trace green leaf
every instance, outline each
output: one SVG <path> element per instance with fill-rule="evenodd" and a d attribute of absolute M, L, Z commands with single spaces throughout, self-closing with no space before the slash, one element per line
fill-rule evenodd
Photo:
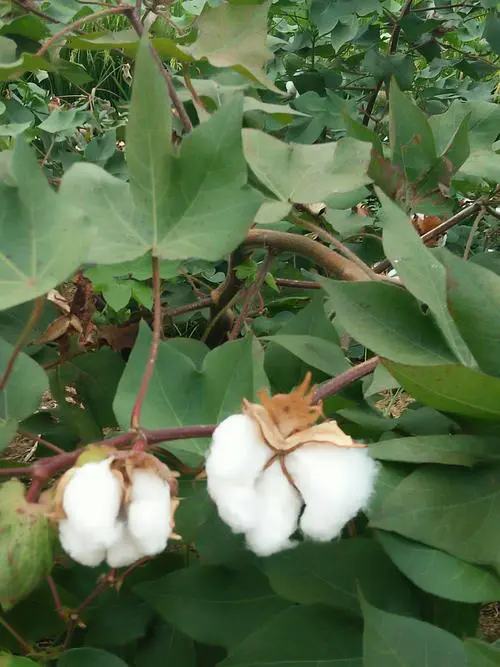
<path fill-rule="evenodd" d="M 94 242 L 87 256 L 88 262 L 113 263 L 135 258 L 152 249 L 155 255 L 165 259 L 184 259 L 192 257 L 216 261 L 235 248 L 244 237 L 260 205 L 260 195 L 246 187 L 247 170 L 242 150 L 241 132 L 242 114 L 242 96 L 235 95 L 204 123 L 198 126 L 183 140 L 179 157 L 174 154 L 170 143 L 169 106 L 164 84 L 145 41 L 139 52 L 127 136 L 127 157 L 131 179 L 131 187 L 95 165 L 82 163 L 74 165 L 64 176 L 61 191 L 78 204 L 84 217 L 93 228 Z"/>
<path fill-rule="evenodd" d="M 484 27 L 484 31 L 483 35 L 495 53 L 500 54 L 500 17 L 498 11 L 493 10 L 488 13 Z"/>
<path fill-rule="evenodd" d="M 471 603 L 488 602 L 496 600 L 500 597 L 500 578 L 490 570 L 468 563 L 446 553 L 429 547 L 418 542 L 411 541 L 394 534 L 381 531 L 377 531 L 377 537 L 386 552 L 401 571 L 414 583 L 420 588 L 434 595 L 461 602 Z"/>
<path fill-rule="evenodd" d="M 370 159 L 371 145 L 347 137 L 337 142 L 314 145 L 288 144 L 255 129 L 244 129 L 243 134 L 243 141 L 245 156 L 252 170 L 261 182 L 280 200 L 284 202 L 315 203 L 322 201 L 330 195 L 349 191 L 371 182 L 367 174 Z"/>
<path fill-rule="evenodd" d="M 429 317 L 423 314 L 416 300 L 407 292 L 399 287 L 379 282 L 366 282 L 350 283 L 320 278 L 321 285 L 328 295 L 335 310 L 337 319 L 350 335 L 377 354 L 401 363 L 420 364 L 439 364 L 455 361 L 440 332 Z"/>
<path fill-rule="evenodd" d="M 135 55 L 140 47 L 140 42 L 135 31 L 132 28 L 114 32 L 100 32 L 88 34 L 70 38 L 68 42 L 71 48 L 82 50 L 95 50 L 100 51 L 119 48 L 123 50 L 126 54 L 131 56 Z M 174 58 L 181 62 L 191 62 L 193 59 L 186 51 L 178 47 L 174 41 L 163 37 L 152 38 L 152 43 L 158 53 L 167 58 Z"/>
<path fill-rule="evenodd" d="M 239 570 L 223 567 L 197 565 L 174 572 L 158 580 L 140 584 L 134 588 L 135 592 L 142 597 L 168 622 L 197 641 L 229 647 L 236 645 L 278 613 L 290 605 L 274 594 L 269 587 L 266 579 L 256 568 L 250 567 Z"/>
<path fill-rule="evenodd" d="M 350 41 L 357 35 L 359 28 L 359 23 L 356 16 L 352 16 L 350 17 L 345 17 L 337 23 L 332 32 L 330 37 L 332 45 L 337 52 L 343 46 Z"/>
<path fill-rule="evenodd" d="M 84 111 L 76 109 L 65 110 L 55 109 L 48 116 L 39 126 L 39 129 L 52 134 L 60 132 L 74 132 L 78 125 L 82 125 L 89 118 L 89 114 Z"/>
<path fill-rule="evenodd" d="M 89 648 L 75 648 L 67 651 L 60 657 L 57 663 L 57 667 L 127 667 L 126 663 L 118 657 L 101 649 Z"/>
<path fill-rule="evenodd" d="M 230 67 L 260 84 L 276 92 L 280 92 L 265 72 L 263 66 L 274 56 L 266 46 L 267 26 L 267 17 L 270 5 L 270 0 L 258 5 L 237 5 L 222 3 L 217 7 L 206 6 L 197 22 L 199 36 L 192 46 L 182 48 L 196 59 L 206 58 L 213 67 Z"/>
<path fill-rule="evenodd" d="M 448 311 L 446 299 L 446 273 L 445 269 L 432 253 L 423 243 L 415 230 L 402 210 L 377 188 L 377 193 L 382 205 L 383 244 L 386 255 L 398 272 L 406 288 L 419 300 L 427 304 L 451 349 L 460 361 L 466 365 L 473 365 L 472 355 L 463 340 Z"/>
<path fill-rule="evenodd" d="M 411 589 L 382 550 L 373 539 L 355 538 L 323 543 L 303 542 L 294 549 L 285 551 L 267 558 L 263 561 L 263 567 L 272 587 L 279 595 L 294 602 L 306 605 L 320 603 L 357 614 L 361 613 L 357 590 L 358 582 L 374 602 L 389 611 L 407 613 L 416 609 Z"/>
<path fill-rule="evenodd" d="M 17 602 L 28 595 L 49 572 L 52 566 L 52 529 L 44 506 L 27 503 L 24 498 L 25 487 L 17 478 L 0 485 L 0 604 L 6 612 Z"/>
<path fill-rule="evenodd" d="M 26 354 L 21 353 L 16 360 L 6 386 L 0 396 L 0 451 L 7 446 L 15 433 L 19 421 L 31 415 L 39 406 L 43 392 L 48 391 L 48 379 L 43 369 Z M 0 367 L 3 373 L 14 350 L 14 347 L 0 338 Z"/>
<path fill-rule="evenodd" d="M 500 468 L 496 466 L 468 470 L 456 467 L 428 466 L 417 470 L 404 479 L 382 502 L 371 518 L 371 526 L 396 533 L 442 550 L 471 563 L 494 566 L 498 572 L 500 547 L 499 535 L 495 528 L 500 510 Z"/>
<path fill-rule="evenodd" d="M 182 633 L 171 626 L 163 622 L 157 622 L 150 636 L 140 644 L 135 654 L 135 667 L 169 667 L 169 665 L 176 665 L 179 667 L 196 667 L 196 655 L 193 641 Z"/>
<path fill-rule="evenodd" d="M 474 435 L 456 434 L 458 435 L 435 435 L 398 438 L 380 441 L 369 446 L 373 457 L 381 460 L 407 462 L 412 463 L 436 463 L 448 465 L 459 465 L 471 467 L 477 464 L 492 461 L 500 461 L 500 438 Z"/>
<path fill-rule="evenodd" d="M 348 369 L 350 366 L 340 347 L 333 342 L 316 336 L 295 334 L 278 334 L 273 336 L 263 337 L 261 339 L 267 340 L 281 346 L 296 356 L 308 365 L 318 369 L 330 376 L 334 376 Z"/>
<path fill-rule="evenodd" d="M 0 253 L 0 308 L 3 309 L 35 298 L 64 280 L 81 262 L 85 253 L 86 231 L 83 225 L 76 224 L 75 210 L 69 200 L 64 200 L 51 189 L 31 150 L 20 137 L 14 149 L 11 168 L 16 182 L 15 188 L 5 182 L 0 182 L 0 233 L 2 237 L 2 247 Z M 16 221 L 15 225 L 10 224 L 12 220 Z"/>
<path fill-rule="evenodd" d="M 491 645 L 477 639 L 466 639 L 464 643 L 465 649 L 467 656 L 467 667 L 497 667 L 500 663 L 500 648 L 496 645 Z"/>
<path fill-rule="evenodd" d="M 370 605 L 367 601 L 362 601 L 364 621 L 363 647 L 364 667 L 421 667 L 425 665 L 435 665 L 441 667 L 466 667 L 464 648 L 462 642 L 453 635 L 430 624 L 414 619 L 390 614 Z"/>
<path fill-rule="evenodd" d="M 87 627 L 85 637 L 85 645 L 96 647 L 116 647 L 123 646 L 146 635 L 154 614 L 147 604 L 136 596 L 128 592 L 120 592 L 119 595 L 113 592 L 108 597 L 106 604 L 100 605 L 88 615 L 85 621 Z"/>
<path fill-rule="evenodd" d="M 313 605 L 292 607 L 277 615 L 265 624 L 261 624 L 251 636 L 232 650 L 227 658 L 219 664 L 223 667 L 249 667 L 250 665 L 272 667 L 295 667 L 299 664 L 303 667 L 316 667 L 320 665 L 331 667 L 339 665 L 343 667 L 362 667 L 361 648 L 361 628 L 356 621 L 324 607 Z"/>
<path fill-rule="evenodd" d="M 39 70 L 51 72 L 56 71 L 56 67 L 43 58 L 30 53 L 23 52 L 16 58 L 5 60 L 1 59 L 0 66 L 0 81 L 18 78 L 25 72 L 31 72 Z M 6 40 L 13 43 L 12 40 Z"/>
<path fill-rule="evenodd" d="M 396 82 L 393 80 L 390 87 L 389 100 L 390 141 L 393 163 L 402 168 L 410 182 L 414 181 L 432 168 L 437 157 L 433 135 L 429 124 L 423 112 L 411 101 L 409 97 L 401 92 Z"/>
<path fill-rule="evenodd" d="M 201 366 L 190 357 L 186 348 L 182 350 L 175 341 L 160 343 L 158 358 L 144 403 L 142 412 L 143 426 L 150 429 L 176 427 L 205 423 L 216 423 L 231 414 L 240 411 L 243 397 L 253 399 L 257 391 L 266 385 L 260 352 L 253 347 L 254 340 L 249 336 L 223 345 L 209 352 L 204 358 Z M 118 420 L 123 428 L 128 428 L 128 423 L 144 367 L 149 356 L 152 335 L 148 326 L 142 322 L 139 334 L 119 384 L 113 407 Z M 191 438 L 170 443 L 168 449 L 179 449 L 181 452 L 202 455 L 207 447 L 207 439 Z"/>
<path fill-rule="evenodd" d="M 442 249 L 437 256 L 443 262 L 447 272 L 447 294 L 449 310 L 462 336 L 483 371 L 500 376 L 500 277 L 491 271 L 476 264 L 465 261 Z"/>
<path fill-rule="evenodd" d="M 38 667 L 40 663 L 35 663 L 35 662 L 27 658 L 11 655 L 0 655 L 0 667 Z"/>
<path fill-rule="evenodd" d="M 389 371 L 414 398 L 441 411 L 465 415 L 482 419 L 498 419 L 500 415 L 500 380 L 472 369 L 457 365 L 423 366 L 413 366 L 398 364 L 384 359 L 384 364 Z"/>
<path fill-rule="evenodd" d="M 394 54 L 384 55 L 378 52 L 378 43 L 375 48 L 372 48 L 367 51 L 362 63 L 363 68 L 376 79 L 383 79 L 388 85 L 392 80 L 396 81 L 398 86 L 403 90 L 409 90 L 412 86 L 416 71 L 415 65 L 412 56 L 408 54 Z"/>

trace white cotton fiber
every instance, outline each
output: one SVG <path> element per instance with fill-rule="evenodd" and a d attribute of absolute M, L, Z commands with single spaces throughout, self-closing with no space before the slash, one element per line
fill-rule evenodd
<path fill-rule="evenodd" d="M 283 473 L 279 461 L 275 461 L 270 467 L 266 469 L 258 479 L 256 484 L 257 502 L 257 521 L 254 527 L 246 534 L 248 547 L 260 556 L 266 556 L 291 547 L 295 544 L 288 538 L 297 528 L 298 517 L 302 503 L 300 496 L 290 483 Z"/>
<path fill-rule="evenodd" d="M 366 506 L 372 493 L 377 472 L 377 464 L 370 456 L 367 449 L 344 448 L 327 445 L 306 445 L 287 456 L 287 466 L 301 493 L 306 505 L 300 521 L 300 527 L 305 536 L 321 541 L 327 541 L 337 536 L 348 521 L 355 517 L 358 512 Z"/>
<path fill-rule="evenodd" d="M 109 566 L 115 568 L 129 566 L 144 556 L 126 526 L 122 524 L 123 529 L 120 538 L 107 550 L 107 562 Z"/>
<path fill-rule="evenodd" d="M 239 485 L 211 476 L 208 480 L 208 492 L 216 504 L 220 518 L 236 533 L 244 533 L 251 529 L 255 524 L 257 517 L 257 494 L 254 484 Z"/>
<path fill-rule="evenodd" d="M 109 547 L 117 538 L 117 529 L 116 524 L 122 497 L 122 490 L 119 479 L 110 470 L 112 458 L 101 461 L 88 463 L 76 469 L 69 481 L 64 491 L 62 505 L 67 518 L 79 533 L 86 535 L 94 542 L 104 547 Z"/>
<path fill-rule="evenodd" d="M 272 453 L 270 449 L 264 442 L 257 427 L 250 417 L 242 414 L 236 414 L 229 417 L 219 424 L 213 434 L 212 441 L 206 463 L 206 470 L 208 481 L 212 477 L 217 477 L 235 483 L 245 485 L 253 483 Z"/>
<path fill-rule="evenodd" d="M 98 565 L 104 560 L 106 553 L 106 548 L 92 540 L 88 535 L 80 533 L 73 523 L 66 519 L 59 522 L 59 539 L 64 550 L 72 559 L 81 564 L 86 566 L 93 567 Z"/>
<path fill-rule="evenodd" d="M 160 553 L 165 549 L 171 529 L 170 522 L 170 489 L 168 483 L 152 471 L 135 469 L 131 489 L 131 498 L 127 516 L 127 525 L 131 535 L 136 542 L 142 554 L 151 556 Z"/>

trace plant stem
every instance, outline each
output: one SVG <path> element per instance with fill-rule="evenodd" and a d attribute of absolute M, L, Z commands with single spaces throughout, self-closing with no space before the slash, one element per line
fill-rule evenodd
<path fill-rule="evenodd" d="M 375 369 L 379 361 L 379 357 L 375 356 L 370 359 L 355 366 L 342 373 L 334 378 L 330 379 L 318 386 L 313 396 L 313 403 L 316 403 L 328 397 L 337 393 L 346 387 L 365 376 L 371 374 Z"/>
<path fill-rule="evenodd" d="M 18 339 L 14 348 L 10 356 L 5 370 L 0 381 L 0 393 L 4 390 L 17 358 L 28 341 L 32 331 L 39 319 L 43 310 L 45 302 L 45 294 L 36 299 L 31 313 L 27 323 Z"/>
<path fill-rule="evenodd" d="M 295 224 L 304 227 L 319 236 L 332 245 L 347 258 L 359 267 L 366 275 L 370 279 L 378 280 L 379 278 L 371 268 L 367 265 L 353 252 L 340 241 L 327 231 L 320 226 L 308 221 L 302 219 L 292 213 L 287 217 Z"/>
<path fill-rule="evenodd" d="M 62 605 L 56 583 L 50 574 L 47 578 L 47 582 L 53 598 L 55 609 L 57 613 L 63 621 L 67 622 L 67 616 Z"/>
<path fill-rule="evenodd" d="M 96 21 L 109 15 L 120 14 L 127 14 L 131 10 L 129 6 L 118 5 L 94 13 L 79 19 L 70 24 L 66 25 L 59 31 L 49 38 L 41 47 L 37 52 L 35 56 L 43 56 L 48 50 L 52 46 L 62 37 L 69 32 L 71 32 L 79 28 L 87 23 Z"/>
<path fill-rule="evenodd" d="M 420 237 L 424 243 L 440 236 L 455 225 L 463 221 L 481 208 L 482 204 L 479 202 L 475 202 L 460 211 L 447 220 L 428 232 L 427 232 Z M 391 266 L 391 262 L 386 259 L 375 264 L 372 268 L 374 272 L 378 274 L 384 271 Z"/>
<path fill-rule="evenodd" d="M 142 407 L 144 402 L 153 373 L 158 353 L 161 336 L 162 317 L 161 308 L 161 283 L 158 257 L 152 256 L 152 279 L 154 299 L 153 312 L 153 335 L 148 360 L 146 364 L 131 415 L 131 428 L 137 431 L 140 427 L 140 419 Z"/>
<path fill-rule="evenodd" d="M 50 23 L 59 24 L 62 22 L 39 10 L 32 6 L 27 2 L 25 3 L 20 0 L 11 0 L 15 5 L 21 8 L 28 13 L 30 13 L 50 22 Z"/>
<path fill-rule="evenodd" d="M 248 289 L 245 296 L 241 311 L 238 316 L 231 331 L 228 336 L 228 340 L 233 340 L 237 338 L 246 319 L 252 302 L 259 292 L 263 284 L 272 263 L 276 255 L 273 251 L 268 251 L 267 255 L 259 268 L 255 281 Z"/>
<path fill-rule="evenodd" d="M 320 289 L 321 285 L 317 282 L 313 281 L 306 281 L 291 279 L 282 279 L 276 278 L 276 283 L 278 286 L 291 288 L 302 289 Z"/>
<path fill-rule="evenodd" d="M 192 124 L 183 104 L 179 98 L 173 82 L 171 74 L 152 45 L 150 44 L 151 53 L 159 68 L 161 74 L 166 83 L 167 88 L 171 101 L 175 108 L 187 132 L 192 131 Z M 142 38 L 144 28 L 135 9 L 128 7 L 126 12 L 125 12 L 138 36 Z"/>
<path fill-rule="evenodd" d="M 17 430 L 18 434 L 24 437 L 32 440 L 37 443 L 39 443 L 43 445 L 47 448 L 58 454 L 62 454 L 66 452 L 59 447 L 52 443 L 42 438 L 38 435 L 22 430 Z"/>
<path fill-rule="evenodd" d="M 184 314 L 190 312 L 203 309 L 212 306 L 212 297 L 203 297 L 196 301 L 195 302 L 176 307 L 167 308 L 165 311 L 165 315 L 168 317 L 173 317 Z"/>
<path fill-rule="evenodd" d="M 184 82 L 186 87 L 189 91 L 192 97 L 194 104 L 200 108 L 203 112 L 208 113 L 208 112 L 203 102 L 199 96 L 192 83 L 191 78 L 189 74 L 189 70 L 187 65 L 185 64 L 183 68 L 183 74 Z"/>
<path fill-rule="evenodd" d="M 95 587 L 78 607 L 70 615 L 71 620 L 63 645 L 63 650 L 65 650 L 69 647 L 74 631 L 80 620 L 81 615 L 86 608 L 107 588 L 114 583 L 115 579 L 114 568 L 100 578 Z"/>
<path fill-rule="evenodd" d="M 466 260 L 468 259 L 472 245 L 473 239 L 477 231 L 480 222 L 486 213 L 486 209 L 482 206 L 476 217 L 471 227 L 464 251 L 463 259 Z"/>
<path fill-rule="evenodd" d="M 0 624 L 14 637 L 21 647 L 23 651 L 27 654 L 31 653 L 33 650 L 26 640 L 24 640 L 18 632 L 0 615 Z"/>

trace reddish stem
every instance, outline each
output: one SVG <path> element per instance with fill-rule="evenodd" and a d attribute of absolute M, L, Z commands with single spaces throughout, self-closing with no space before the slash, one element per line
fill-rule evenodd
<path fill-rule="evenodd" d="M 350 385 L 359 379 L 373 372 L 379 361 L 379 357 L 376 356 L 351 368 L 337 376 L 319 385 L 313 396 L 313 403 L 315 403 L 337 393 L 346 387 Z"/>
<path fill-rule="evenodd" d="M 14 637 L 19 644 L 23 651 L 27 654 L 31 653 L 33 650 L 31 646 L 28 643 L 4 618 L 0 616 L 0 624 Z"/>
<path fill-rule="evenodd" d="M 59 447 L 36 434 L 31 433 L 23 430 L 18 430 L 18 434 L 24 437 L 32 440 L 37 443 L 43 444 L 47 448 L 58 454 L 62 454 L 66 452 Z"/>
<path fill-rule="evenodd" d="M 137 395 L 136 400 L 131 413 L 131 428 L 137 431 L 140 427 L 140 419 L 142 407 L 146 396 L 151 379 L 153 375 L 154 367 L 158 353 L 161 335 L 162 314 L 161 313 L 161 284 L 158 257 L 152 256 L 152 276 L 154 299 L 153 336 L 150 349 L 149 357 L 145 367 Z"/>
<path fill-rule="evenodd" d="M 34 327 L 38 321 L 44 308 L 45 300 L 45 294 L 36 299 L 31 313 L 27 323 L 18 339 L 9 359 L 5 370 L 0 381 L 0 392 L 4 390 L 17 358 L 26 344 Z"/>

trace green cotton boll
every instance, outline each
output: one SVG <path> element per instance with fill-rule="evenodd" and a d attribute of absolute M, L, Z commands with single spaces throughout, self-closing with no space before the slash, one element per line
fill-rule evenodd
<path fill-rule="evenodd" d="M 21 481 L 13 479 L 0 486 L 0 604 L 4 611 L 8 611 L 20 600 L 28 595 L 50 571 L 52 564 L 52 551 L 53 531 L 46 513 L 47 508 L 43 505 L 26 502 L 24 495 L 25 489 Z"/>

